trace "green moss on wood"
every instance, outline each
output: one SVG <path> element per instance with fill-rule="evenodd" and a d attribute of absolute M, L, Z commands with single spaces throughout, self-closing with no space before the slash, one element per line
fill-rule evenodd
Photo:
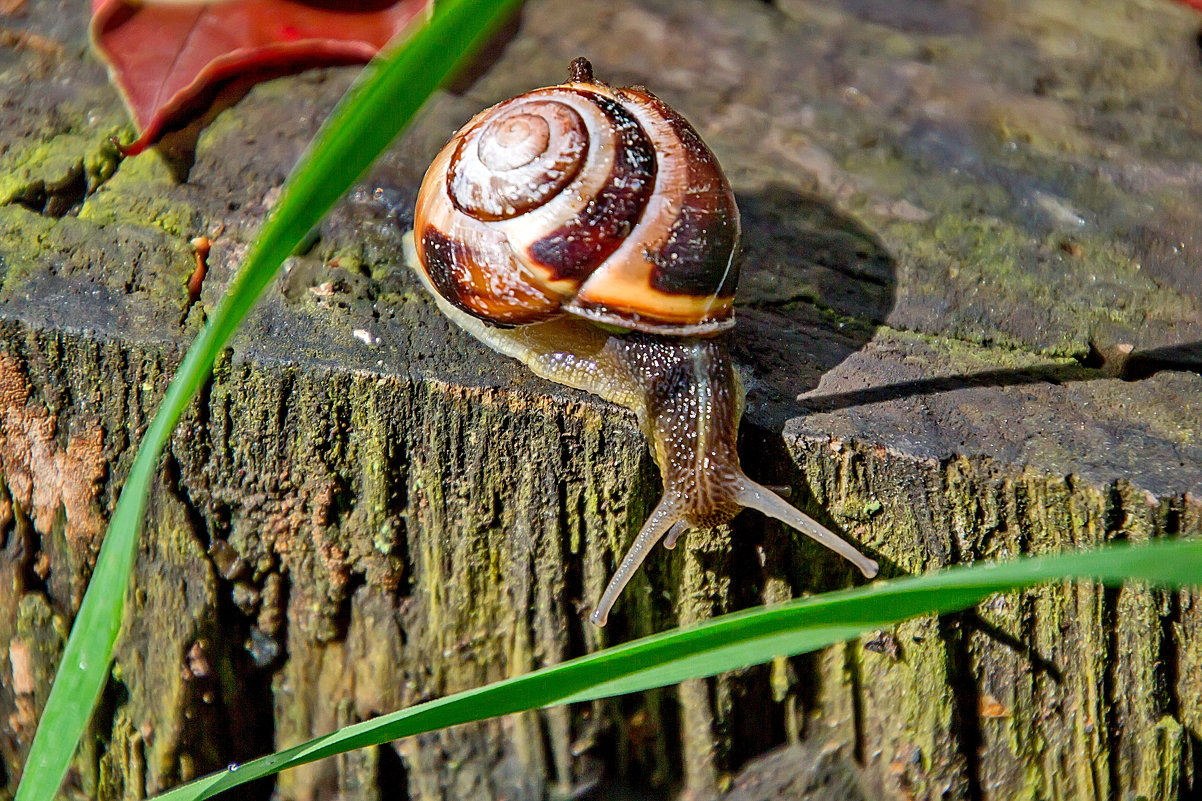
<path fill-rule="evenodd" d="M 87 192 L 93 192 L 114 173 L 119 158 L 116 149 L 109 141 L 115 130 L 93 128 L 82 132 L 63 132 L 44 140 L 32 138 L 11 146 L 0 157 L 0 206 L 15 203 L 31 205 L 40 209 L 57 196 L 69 194 L 58 213 L 64 213 Z"/>

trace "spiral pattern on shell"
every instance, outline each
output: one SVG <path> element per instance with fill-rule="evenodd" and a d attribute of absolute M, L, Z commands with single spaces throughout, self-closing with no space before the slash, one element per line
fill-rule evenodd
<path fill-rule="evenodd" d="M 519 325 L 542 321 L 566 313 L 625 328 L 672 335 L 711 334 L 733 325 L 732 301 L 738 275 L 733 260 L 739 234 L 739 217 L 733 194 L 716 159 L 687 121 L 652 94 L 638 88 L 616 89 L 578 76 L 575 81 L 518 95 L 478 114 L 451 139 L 431 165 L 420 189 L 415 218 L 418 257 L 436 291 L 459 309 L 498 325 Z"/>

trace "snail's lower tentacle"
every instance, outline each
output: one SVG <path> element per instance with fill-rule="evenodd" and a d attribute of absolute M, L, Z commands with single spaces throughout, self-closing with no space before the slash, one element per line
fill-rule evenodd
<path fill-rule="evenodd" d="M 687 525 L 680 517 L 679 508 L 666 496 L 659 503 L 645 523 L 611 579 L 596 608 L 589 619 L 598 626 L 604 626 L 617 599 L 656 543 L 667 534 L 671 536 Z"/>
<path fill-rule="evenodd" d="M 746 507 L 756 509 L 769 516 L 775 518 L 810 537 L 819 543 L 842 556 L 856 566 L 866 578 L 874 578 L 878 572 L 878 564 L 858 551 L 849 543 L 785 501 L 773 492 L 744 476 L 742 482 L 735 494 L 736 501 Z"/>
<path fill-rule="evenodd" d="M 689 525 L 683 520 L 673 526 L 668 532 L 663 541 L 664 548 L 670 550 L 674 549 L 680 536 L 689 530 Z"/>

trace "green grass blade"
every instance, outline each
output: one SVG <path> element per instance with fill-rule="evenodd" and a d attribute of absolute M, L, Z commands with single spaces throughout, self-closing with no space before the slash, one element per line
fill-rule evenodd
<path fill-rule="evenodd" d="M 278 205 L 261 230 L 246 259 L 213 314 L 185 356 L 141 444 L 114 511 L 89 586 L 75 620 L 14 801 L 44 801 L 54 797 L 107 678 L 113 647 L 123 619 L 125 594 L 134 562 L 147 496 L 161 453 L 182 413 L 207 378 L 217 356 L 278 271 L 283 261 L 413 116 L 428 97 L 521 3 L 517 0 L 440 0 L 435 16 L 398 47 L 366 68 L 362 78 L 335 110 L 283 188 Z"/>
<path fill-rule="evenodd" d="M 924 576 L 897 580 L 723 616 L 696 626 L 666 632 L 513 678 L 366 721 L 157 795 L 152 801 L 202 801 L 220 792 L 279 771 L 357 748 L 381 744 L 402 737 L 509 713 L 572 702 L 591 700 L 668 685 L 689 678 L 702 677 L 820 648 L 921 614 L 954 612 L 977 604 L 992 594 L 1056 580 L 1087 577 L 1111 584 L 1132 580 L 1173 587 L 1202 586 L 1202 541 L 1174 540 L 1135 547 L 1121 545 L 1051 557 L 1023 558 L 1011 562 L 956 568 Z"/>

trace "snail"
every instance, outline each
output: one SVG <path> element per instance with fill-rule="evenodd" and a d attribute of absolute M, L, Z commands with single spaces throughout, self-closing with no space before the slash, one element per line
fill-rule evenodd
<path fill-rule="evenodd" d="M 597 395 L 635 411 L 662 475 L 663 494 L 608 584 L 590 619 L 603 626 L 621 591 L 659 540 L 671 549 L 684 531 L 726 523 L 744 507 L 754 508 L 797 529 L 851 561 L 868 578 L 876 576 L 877 563 L 743 473 L 736 447 L 744 394 L 722 335 L 734 325 L 733 301 L 738 271 L 734 259 L 741 228 L 733 192 L 715 157 L 687 121 L 644 88 L 614 88 L 594 79 L 588 60 L 574 60 L 567 83 L 526 92 L 479 113 L 457 132 L 430 165 L 419 191 L 412 234 L 406 236 L 406 256 L 447 317 L 498 352 L 520 360 L 539 376 Z"/>

